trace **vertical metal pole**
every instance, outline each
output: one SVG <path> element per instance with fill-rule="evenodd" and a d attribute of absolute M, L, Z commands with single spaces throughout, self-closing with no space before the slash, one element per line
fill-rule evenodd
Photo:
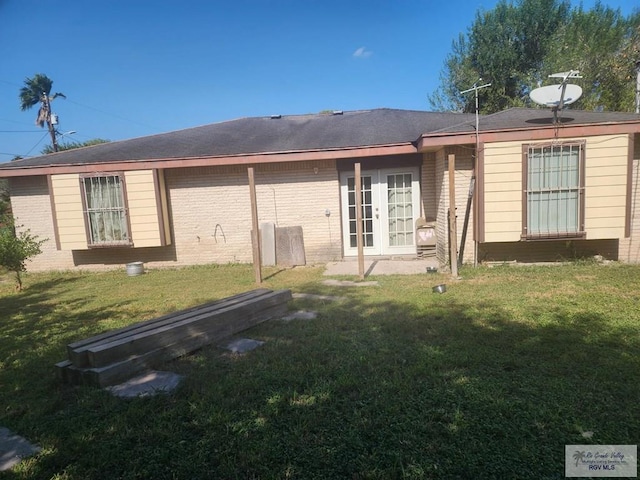
<path fill-rule="evenodd" d="M 358 261 L 359 278 L 363 281 L 365 276 L 364 259 L 363 229 L 362 200 L 361 164 L 359 162 L 354 165 L 355 183 L 356 216 L 356 233 L 357 239 Z"/>
<path fill-rule="evenodd" d="M 255 186 L 254 167 L 248 167 L 248 173 L 250 196 L 252 215 L 252 229 L 251 233 L 254 271 L 256 284 L 262 284 L 261 265 L 261 256 L 259 236 L 259 229 L 257 205 L 257 199 Z"/>
<path fill-rule="evenodd" d="M 470 197 L 470 202 L 472 202 L 476 208 L 474 208 L 473 243 L 473 263 L 474 267 L 478 267 L 478 240 L 477 242 L 478 234 L 477 209 L 477 195 L 475 191 L 476 173 L 476 169 L 478 168 L 479 154 L 479 107 L 478 88 L 475 88 L 476 127 L 475 132 L 476 141 L 475 150 L 475 158 L 473 159 L 472 172 L 472 191 Z M 462 264 L 463 256 L 461 253 L 460 258 L 460 264 Z"/>
<path fill-rule="evenodd" d="M 476 170 L 479 159 L 479 101 L 478 90 L 484 88 L 490 87 L 491 83 L 478 86 L 478 84 L 483 78 L 479 78 L 477 82 L 470 89 L 460 92 L 460 94 L 465 94 L 474 90 L 475 96 L 475 103 L 476 125 L 475 124 L 476 141 L 475 158 L 472 167 L 472 181 L 475 185 L 476 174 Z M 474 236 L 473 234 L 474 242 L 474 251 L 473 255 L 474 261 L 474 267 L 476 267 L 478 263 L 477 255 L 478 257 L 478 231 L 479 225 L 476 217 L 479 208 L 477 204 L 477 194 L 474 193 L 472 200 L 474 204 Z M 461 252 L 464 248 L 462 245 Z"/>
<path fill-rule="evenodd" d="M 451 273 L 454 278 L 458 276 L 457 247 L 457 235 L 455 189 L 455 154 L 449 154 L 448 157 L 449 185 L 449 219 L 450 253 Z"/>

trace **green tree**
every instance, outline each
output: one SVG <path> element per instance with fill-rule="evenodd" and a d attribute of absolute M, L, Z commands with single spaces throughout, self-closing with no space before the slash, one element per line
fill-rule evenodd
<path fill-rule="evenodd" d="M 583 95 L 575 107 L 587 110 L 631 111 L 635 105 L 635 61 L 639 60 L 640 32 L 640 11 L 626 19 L 619 11 L 597 3 L 591 10 L 585 11 L 581 6 L 572 11 L 571 21 L 561 27 L 552 37 L 547 54 L 541 66 L 541 71 L 547 73 L 571 69 L 578 70 L 584 79 L 574 81 L 583 87 Z"/>
<path fill-rule="evenodd" d="M 22 290 L 23 285 L 21 273 L 26 271 L 26 261 L 41 253 L 41 246 L 47 239 L 40 240 L 37 236 L 31 234 L 30 230 L 26 229 L 21 226 L 16 227 L 14 219 L 11 215 L 3 215 L 0 221 L 0 265 L 10 271 L 14 272 L 16 276 L 17 286 L 17 290 Z"/>
<path fill-rule="evenodd" d="M 549 83 L 548 74 L 571 70 L 580 70 L 585 96 L 577 108 L 629 111 L 634 104 L 628 100 L 633 96 L 635 62 L 638 58 L 640 11 L 626 18 L 619 12 L 598 3 L 590 10 L 586 11 L 581 7 L 571 10 L 569 0 L 520 0 L 515 3 L 500 0 L 493 10 L 478 12 L 466 35 L 462 35 L 453 43 L 452 51 L 446 59 L 440 78 L 440 87 L 428 98 L 432 108 L 443 110 L 456 110 L 471 112 L 476 108 L 474 95 L 461 96 L 459 92 L 469 88 L 480 78 L 493 85 L 479 92 L 481 112 L 490 113 L 514 106 L 530 106 L 529 91 L 543 83 Z"/>
<path fill-rule="evenodd" d="M 2 178 L 0 181 L 0 219 L 4 215 L 11 213 L 11 209 L 8 179 Z"/>
<path fill-rule="evenodd" d="M 36 119 L 36 124 L 42 128 L 46 125 L 51 137 L 53 151 L 58 151 L 55 127 L 52 119 L 51 102 L 59 97 L 66 98 L 64 94 L 58 92 L 51 95 L 53 81 L 43 74 L 35 74 L 34 77 L 25 79 L 24 85 L 21 89 L 19 94 L 21 111 L 30 109 L 39 103 L 40 105 Z"/>
<path fill-rule="evenodd" d="M 99 138 L 94 138 L 96 139 L 91 139 L 84 142 L 70 142 L 62 143 L 58 145 L 58 151 L 63 151 L 86 147 L 110 142 L 110 140 L 103 139 Z M 40 151 L 43 154 L 49 154 L 54 152 L 53 148 L 48 145 Z"/>

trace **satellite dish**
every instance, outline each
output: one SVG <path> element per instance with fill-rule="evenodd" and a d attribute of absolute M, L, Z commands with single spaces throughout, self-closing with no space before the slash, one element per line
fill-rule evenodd
<path fill-rule="evenodd" d="M 569 78 L 582 78 L 577 70 L 571 70 L 567 72 L 560 72 L 548 76 L 551 78 L 562 78 L 562 83 L 558 85 L 551 85 L 537 88 L 531 91 L 529 95 L 532 101 L 543 106 L 551 107 L 554 115 L 554 123 L 559 123 L 558 111 L 562 111 L 565 105 L 568 105 L 578 100 L 582 94 L 582 89 L 580 86 L 568 83 Z"/>
<path fill-rule="evenodd" d="M 559 84 L 557 85 L 550 85 L 537 88 L 530 92 L 530 97 L 532 101 L 540 105 L 554 108 L 558 108 L 562 105 L 568 105 L 573 103 L 581 97 L 582 93 L 582 89 L 580 86 L 573 84 Z"/>

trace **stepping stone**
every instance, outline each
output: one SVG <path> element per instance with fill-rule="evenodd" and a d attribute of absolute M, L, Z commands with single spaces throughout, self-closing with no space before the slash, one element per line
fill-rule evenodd
<path fill-rule="evenodd" d="M 345 299 L 345 297 L 337 296 L 322 295 L 303 293 L 293 293 L 292 296 L 294 298 L 306 299 L 319 300 L 336 301 L 340 301 Z"/>
<path fill-rule="evenodd" d="M 234 353 L 242 354 L 255 349 L 263 345 L 266 342 L 251 339 L 241 338 L 232 341 L 222 347 Z"/>
<path fill-rule="evenodd" d="M 299 310 L 280 319 L 284 321 L 299 320 L 312 320 L 317 318 L 317 312 L 312 311 Z"/>
<path fill-rule="evenodd" d="M 172 372 L 160 371 L 150 371 L 117 385 L 105 388 L 115 396 L 125 398 L 129 398 L 150 396 L 163 393 L 169 393 L 177 388 L 184 376 Z"/>
<path fill-rule="evenodd" d="M 341 280 L 329 279 L 321 282 L 326 285 L 333 286 L 349 287 L 354 286 L 354 287 L 373 286 L 378 286 L 378 281 L 368 281 L 358 282 L 347 280 Z"/>
<path fill-rule="evenodd" d="M 13 433 L 6 428 L 0 426 L 0 471 L 5 471 L 10 469 L 21 461 L 24 457 L 28 457 L 40 451 L 41 448 L 32 444 L 22 437 Z"/>

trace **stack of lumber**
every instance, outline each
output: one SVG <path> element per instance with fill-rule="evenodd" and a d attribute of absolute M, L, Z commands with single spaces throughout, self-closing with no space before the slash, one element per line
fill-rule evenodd
<path fill-rule="evenodd" d="M 258 289 L 135 324 L 72 343 L 67 346 L 68 359 L 55 365 L 61 381 L 72 384 L 81 384 L 102 387 L 118 384 L 131 378 L 142 371 L 152 368 L 164 362 L 187 354 L 207 345 L 221 340 L 269 319 L 284 315 L 287 310 L 287 303 L 292 297 L 290 290 L 279 290 Z"/>

